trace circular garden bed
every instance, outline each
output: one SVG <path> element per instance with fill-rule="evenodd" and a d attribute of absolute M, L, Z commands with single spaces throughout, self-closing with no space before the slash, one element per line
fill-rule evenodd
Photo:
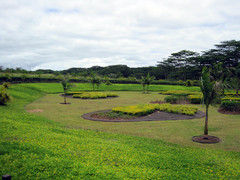
<path fill-rule="evenodd" d="M 190 119 L 201 118 L 205 116 L 205 113 L 201 111 L 199 111 L 192 116 L 191 115 L 187 115 L 171 113 L 158 111 L 154 112 L 151 114 L 144 116 L 133 117 L 125 118 L 116 118 L 118 117 L 112 118 L 107 117 L 109 116 L 104 116 L 104 112 L 105 113 L 111 112 L 111 110 L 102 110 L 104 111 L 100 111 L 92 112 L 82 115 L 83 118 L 89 120 L 95 121 L 112 122 L 128 122 L 147 121 L 155 121 L 174 120 L 183 120 Z M 99 115 L 100 112 L 103 115 Z"/>

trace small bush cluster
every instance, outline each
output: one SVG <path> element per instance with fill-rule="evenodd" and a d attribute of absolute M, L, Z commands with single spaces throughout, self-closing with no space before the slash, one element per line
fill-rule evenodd
<path fill-rule="evenodd" d="M 114 97 L 118 97 L 118 95 L 114 93 L 110 93 L 96 92 L 85 92 L 83 93 L 77 93 L 73 94 L 72 98 L 73 97 L 74 98 L 89 99 L 96 99 L 101 98 Z"/>
<path fill-rule="evenodd" d="M 11 98 L 7 91 L 7 87 L 6 89 L 3 85 L 0 89 L 0 105 L 6 105 L 11 99 Z"/>
<path fill-rule="evenodd" d="M 164 104 L 152 104 L 136 105 L 130 106 L 116 107 L 111 110 L 114 112 L 123 113 L 133 115 L 139 115 L 137 116 L 147 115 L 152 113 L 158 110 L 159 111 L 167 112 L 172 113 L 182 114 L 189 115 L 194 115 L 198 110 L 197 108 L 185 106 L 179 105 L 173 105 L 166 103 Z"/>
<path fill-rule="evenodd" d="M 202 101 L 202 95 L 188 95 L 188 100 L 189 98 L 190 103 L 195 104 L 200 104 Z"/>
<path fill-rule="evenodd" d="M 240 101 L 240 98 L 234 97 L 223 97 L 225 98 L 221 98 L 221 102 L 226 101 Z"/>
<path fill-rule="evenodd" d="M 183 96 L 194 95 L 200 95 L 203 93 L 199 92 L 188 91 L 182 90 L 170 90 L 166 91 L 163 91 L 158 94 L 169 95 Z"/>
<path fill-rule="evenodd" d="M 240 101 L 222 101 L 221 104 L 220 109 L 227 111 L 238 112 L 240 112 Z"/>
<path fill-rule="evenodd" d="M 186 80 L 185 85 L 185 86 L 189 86 L 187 87 L 192 86 L 193 86 L 193 81 L 191 80 Z"/>
<path fill-rule="evenodd" d="M 164 97 L 166 98 L 164 100 L 168 103 L 172 104 L 176 104 L 178 99 L 179 99 L 180 96 L 171 95 L 171 96 Z"/>

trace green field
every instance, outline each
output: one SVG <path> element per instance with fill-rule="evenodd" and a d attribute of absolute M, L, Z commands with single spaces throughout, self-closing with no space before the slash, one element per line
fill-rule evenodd
<path fill-rule="evenodd" d="M 141 85 L 124 85 L 102 86 L 100 90 L 117 91 L 119 98 L 95 100 L 67 99 L 71 102 L 70 106 L 58 104 L 64 100 L 57 93 L 62 92 L 61 84 L 20 84 L 11 86 L 10 91 L 14 99 L 8 106 L 0 106 L 1 121 L 0 136 L 0 174 L 10 174 L 17 179 L 165 179 L 240 179 L 240 174 L 239 119 L 240 115 L 223 115 L 218 113 L 216 107 L 210 108 L 209 125 L 209 131 L 211 135 L 216 135 L 223 140 L 220 144 L 204 145 L 191 142 L 191 136 L 203 134 L 203 125 L 204 119 L 185 120 L 177 121 L 112 123 L 95 122 L 81 119 L 81 114 L 97 110 L 107 109 L 117 106 L 144 103 L 154 100 L 160 100 L 165 97 L 158 94 L 157 91 L 172 89 L 185 89 L 199 91 L 198 87 L 168 86 L 150 86 L 151 94 L 141 94 Z M 91 90 L 91 84 L 78 84 L 75 90 Z M 41 109 L 43 111 L 30 114 L 25 110 Z M 196 105 L 200 109 L 204 108 L 200 105 Z M 46 93 L 56 93 L 52 94 L 43 95 Z"/>

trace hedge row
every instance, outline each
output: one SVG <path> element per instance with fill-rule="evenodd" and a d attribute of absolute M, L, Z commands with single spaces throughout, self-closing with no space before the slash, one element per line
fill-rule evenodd
<path fill-rule="evenodd" d="M 150 104 L 138 105 L 128 106 L 116 107 L 112 109 L 113 112 L 122 113 L 132 115 L 136 115 L 141 116 L 150 114 L 157 110 L 160 111 L 172 113 L 182 114 L 189 115 L 194 115 L 198 110 L 197 108 L 193 107 L 184 106 L 180 105 L 172 105 L 167 103 L 165 104 Z"/>
<path fill-rule="evenodd" d="M 113 93 L 109 93 L 97 92 L 85 92 L 83 93 L 79 93 L 73 94 L 72 98 L 73 97 L 74 98 L 89 99 L 96 99 L 101 98 L 114 97 L 118 97 L 118 95 Z"/>

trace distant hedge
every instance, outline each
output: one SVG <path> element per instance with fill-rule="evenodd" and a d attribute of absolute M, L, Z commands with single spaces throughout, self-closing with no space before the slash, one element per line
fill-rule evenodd
<path fill-rule="evenodd" d="M 10 77 L 4 76 L 0 76 L 0 84 L 2 84 L 4 82 L 11 82 L 12 84 L 23 83 L 55 83 L 60 81 L 60 79 L 52 77 L 51 78 L 41 77 L 31 77 L 26 76 L 26 77 L 17 76 Z M 109 79 L 108 81 L 113 84 L 139 84 L 141 83 L 137 80 L 131 80 L 127 78 L 119 78 L 117 79 Z M 181 81 L 177 81 L 159 80 L 154 80 L 152 83 L 152 84 L 157 85 L 185 85 L 185 83 Z M 89 79 L 85 78 L 73 78 L 69 80 L 72 83 L 87 83 Z M 104 80 L 101 81 L 104 83 Z"/>

